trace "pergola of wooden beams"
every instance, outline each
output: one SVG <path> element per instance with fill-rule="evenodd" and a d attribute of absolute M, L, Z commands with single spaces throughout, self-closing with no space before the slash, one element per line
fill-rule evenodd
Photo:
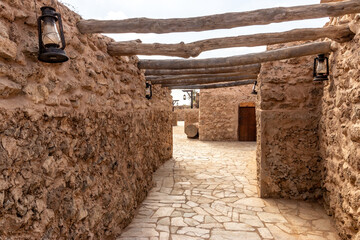
<path fill-rule="evenodd" d="M 202 52 L 216 49 L 236 47 L 250 47 L 277 44 L 300 41 L 313 41 L 326 39 L 330 40 L 305 44 L 297 46 L 263 52 L 230 57 L 195 60 L 139 60 L 138 67 L 145 70 L 146 80 L 154 84 L 160 84 L 171 89 L 205 89 L 238 86 L 254 83 L 260 70 L 261 63 L 266 62 L 318 54 L 328 54 L 336 49 L 332 41 L 341 42 L 351 41 L 355 34 L 348 25 L 330 26 L 332 27 L 298 29 L 277 33 L 266 33 L 204 40 L 186 44 L 182 42 L 178 44 L 143 44 L 140 40 L 121 42 L 113 42 L 108 45 L 108 53 L 113 56 L 140 55 L 155 55 L 174 56 L 186 58 L 198 56 Z M 230 13 L 190 18 L 166 19 L 158 19 L 138 18 L 122 20 L 83 20 L 78 23 L 78 30 L 83 33 L 160 33 L 202 31 L 218 29 L 227 29 L 244 26 L 259 25 L 289 21 L 341 16 L 347 14 L 360 13 L 360 0 L 351 0 L 341 2 L 318 4 L 284 8 L 274 8 L 235 13 Z"/>

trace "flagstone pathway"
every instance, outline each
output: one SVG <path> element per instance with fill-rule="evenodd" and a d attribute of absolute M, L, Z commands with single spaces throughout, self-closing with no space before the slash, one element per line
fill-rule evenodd
<path fill-rule="evenodd" d="M 124 231 L 119 240 L 201 240 L 205 239 L 216 240 L 256 240 L 265 239 L 288 240 L 296 239 L 303 240 L 338 240 L 331 218 L 326 215 L 322 207 L 316 203 L 276 199 L 262 199 L 258 198 L 255 155 L 256 143 L 242 142 L 202 142 L 198 140 L 187 139 L 183 131 L 183 122 L 179 122 L 179 126 L 174 127 L 174 159 L 167 162 L 154 174 L 154 180 L 156 184 L 140 207 L 133 221 Z"/>

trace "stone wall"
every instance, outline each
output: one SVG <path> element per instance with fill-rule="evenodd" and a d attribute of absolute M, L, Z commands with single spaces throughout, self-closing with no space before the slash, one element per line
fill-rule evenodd
<path fill-rule="evenodd" d="M 172 112 L 172 126 L 177 126 L 178 119 L 177 118 L 177 113 L 176 112 Z"/>
<path fill-rule="evenodd" d="M 200 119 L 199 132 L 200 140 L 219 141 L 238 141 L 238 112 L 240 103 L 254 103 L 256 100 L 256 95 L 251 95 L 253 85 L 249 85 L 247 86 L 243 86 L 209 90 L 201 90 L 200 105 Z"/>
<path fill-rule="evenodd" d="M 185 117 L 186 111 L 191 110 L 190 107 L 191 106 L 177 106 L 174 108 L 174 112 L 178 115 L 177 116 L 178 121 L 185 121 Z"/>
<path fill-rule="evenodd" d="M 331 55 L 330 60 L 331 73 L 330 81 L 324 83 L 320 137 L 321 155 L 324 161 L 323 187 L 326 190 L 324 195 L 325 205 L 329 213 L 335 217 L 338 231 L 343 239 L 350 239 L 357 233 L 357 239 L 360 239 L 360 136 L 360 59 L 359 51 L 360 45 L 360 15 L 356 16 L 352 15 L 339 18 L 332 18 L 329 24 L 334 25 L 342 24 L 350 22 L 352 28 L 357 34 L 352 41 L 338 45 L 338 50 Z"/>
<path fill-rule="evenodd" d="M 115 239 L 130 221 L 137 207 L 152 186 L 151 175 L 161 164 L 172 156 L 171 98 L 170 92 L 155 87 L 153 97 L 150 101 L 145 98 L 145 79 L 143 74 L 137 67 L 137 57 L 124 57 L 112 58 L 107 53 L 107 43 L 113 40 L 100 35 L 82 35 L 77 31 L 76 22 L 81 18 L 62 5 L 49 0 L 63 16 L 66 40 L 68 45 L 66 51 L 71 60 L 62 64 L 50 64 L 42 63 L 37 60 L 37 33 L 34 0 L 6 0 L 0 2 L 0 236 L 13 239 Z M 37 1 L 38 14 L 40 8 L 46 1 Z"/>
<path fill-rule="evenodd" d="M 312 75 L 313 67 L 313 58 L 316 56 L 312 56 L 266 63 L 262 64 L 259 80 L 260 88 L 258 96 L 257 117 L 258 129 L 258 149 L 257 154 L 259 183 L 261 197 L 266 197 L 300 199 L 312 199 L 321 197 L 322 193 L 321 188 L 321 158 L 319 152 L 319 145 L 318 130 L 320 111 L 319 107 L 322 94 L 322 83 L 314 83 Z M 271 48 L 277 48 L 285 46 L 274 46 Z"/>
<path fill-rule="evenodd" d="M 199 109 L 187 109 L 185 112 L 185 118 L 184 129 L 190 124 L 199 122 Z"/>

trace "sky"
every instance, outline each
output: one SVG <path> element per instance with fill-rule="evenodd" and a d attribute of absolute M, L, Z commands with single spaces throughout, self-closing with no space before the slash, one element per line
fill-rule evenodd
<path fill-rule="evenodd" d="M 165 18 L 181 18 L 201 16 L 225 13 L 230 12 L 240 12 L 267 8 L 297 6 L 301 5 L 318 4 L 321 0 L 59 0 L 63 3 L 79 14 L 85 19 L 99 19 L 112 20 L 143 17 L 162 19 Z M 178 43 L 182 41 L 186 43 L 205 39 L 245 35 L 258 33 L 279 32 L 285 31 L 297 28 L 311 28 L 322 27 L 328 20 L 327 18 L 317 19 L 279 23 L 267 25 L 243 27 L 230 29 L 198 32 L 159 34 L 137 34 L 133 33 L 125 34 L 106 34 L 117 41 L 125 41 L 139 39 L 144 43 Z M 253 47 L 231 48 L 208 51 L 201 54 L 196 58 L 204 58 L 225 57 L 250 53 L 265 51 L 265 46 Z M 172 92 L 173 100 L 180 100 L 179 105 L 189 104 L 189 100 L 182 100 L 183 94 L 181 90 L 176 90 Z M 138 56 L 142 59 L 168 59 L 172 57 L 156 56 Z"/>

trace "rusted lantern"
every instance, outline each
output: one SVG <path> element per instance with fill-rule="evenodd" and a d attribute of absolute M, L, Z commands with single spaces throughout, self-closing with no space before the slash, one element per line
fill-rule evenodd
<path fill-rule="evenodd" d="M 329 77 L 329 61 L 327 56 L 326 58 L 324 54 L 319 54 L 314 60 L 314 71 L 313 73 L 314 81 L 324 81 L 329 80 L 328 75 Z"/>
<path fill-rule="evenodd" d="M 251 94 L 257 95 L 256 87 L 257 85 L 257 81 L 255 81 L 253 86 Z"/>
<path fill-rule="evenodd" d="M 149 101 L 152 97 L 152 87 L 151 83 L 146 82 L 146 97 Z"/>
<path fill-rule="evenodd" d="M 183 100 L 186 100 L 187 99 L 185 93 L 183 96 Z"/>
<path fill-rule="evenodd" d="M 43 62 L 52 63 L 58 63 L 65 62 L 69 60 L 64 50 L 66 45 L 63 30 L 61 15 L 52 7 L 45 6 L 41 8 L 42 14 L 38 19 L 38 26 L 39 48 L 39 52 L 38 59 Z"/>

